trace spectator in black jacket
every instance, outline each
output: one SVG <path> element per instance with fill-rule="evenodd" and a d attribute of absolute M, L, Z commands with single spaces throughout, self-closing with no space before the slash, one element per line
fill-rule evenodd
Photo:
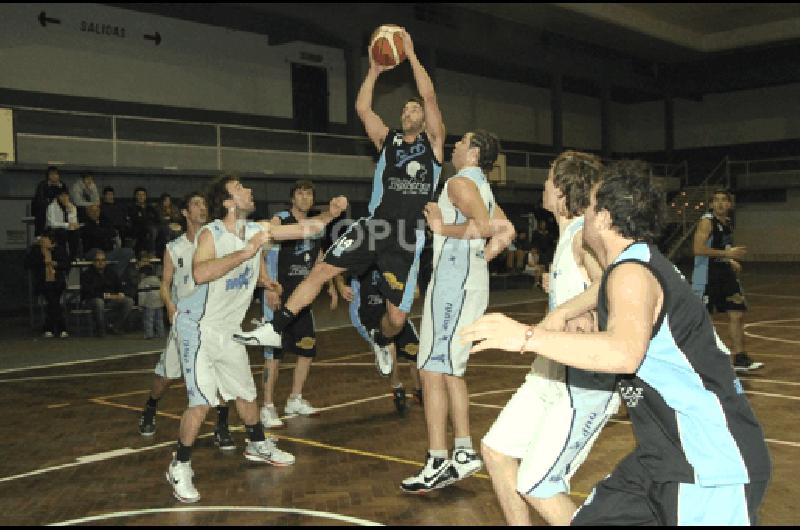
<path fill-rule="evenodd" d="M 81 298 L 83 306 L 93 310 L 98 336 L 103 337 L 107 330 L 113 334 L 122 334 L 124 326 L 134 304 L 132 299 L 124 294 L 122 284 L 119 278 L 111 268 L 107 267 L 106 254 L 101 250 L 97 250 L 92 253 L 93 265 L 85 270 L 81 275 Z M 106 325 L 104 312 L 107 305 L 116 315 L 113 324 Z"/>
<path fill-rule="evenodd" d="M 88 205 L 86 209 L 87 219 L 80 231 L 83 249 L 91 250 L 96 249 L 103 250 L 119 278 L 124 281 L 131 265 L 131 261 L 134 257 L 134 252 L 131 248 L 120 247 L 117 232 L 112 225 L 101 217 L 101 211 L 99 205 Z"/>
<path fill-rule="evenodd" d="M 114 188 L 110 186 L 106 186 L 103 190 L 101 205 L 101 219 L 114 227 L 120 240 L 120 247 L 129 230 L 129 225 L 125 209 L 119 205 L 115 203 L 115 195 Z"/>
<path fill-rule="evenodd" d="M 57 244 L 57 239 L 51 230 L 45 230 L 37 242 L 32 245 L 26 257 L 26 267 L 31 271 L 35 295 L 44 297 L 46 301 L 46 306 L 44 328 L 44 338 L 50 338 L 57 336 L 67 339 L 68 335 L 66 328 L 64 314 L 60 299 L 66 287 L 66 275 L 71 265 L 66 251 L 62 245 Z"/>
<path fill-rule="evenodd" d="M 46 215 L 48 207 L 61 191 L 68 191 L 66 186 L 61 180 L 58 168 L 54 166 L 50 166 L 47 170 L 46 179 L 40 182 L 37 186 L 31 205 L 31 213 L 35 218 L 35 235 L 38 236 L 42 234 L 46 226 Z"/>
<path fill-rule="evenodd" d="M 143 250 L 151 254 L 155 254 L 155 246 L 158 230 L 158 226 L 160 223 L 159 214 L 153 206 L 147 203 L 147 193 L 146 189 L 142 187 L 137 187 L 134 193 L 135 203 L 128 209 L 128 216 L 131 230 L 130 234 L 135 240 L 134 250 L 138 256 Z"/>

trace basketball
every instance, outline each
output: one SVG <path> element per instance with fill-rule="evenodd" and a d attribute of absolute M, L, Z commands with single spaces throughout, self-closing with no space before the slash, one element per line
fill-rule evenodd
<path fill-rule="evenodd" d="M 406 57 L 403 45 L 403 39 L 401 33 L 402 29 L 396 25 L 386 24 L 377 28 L 372 34 L 370 48 L 372 57 L 376 64 L 384 66 L 394 66 L 405 60 Z"/>

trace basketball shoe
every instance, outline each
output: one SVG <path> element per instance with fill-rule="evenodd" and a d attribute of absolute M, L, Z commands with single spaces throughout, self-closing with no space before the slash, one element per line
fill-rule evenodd
<path fill-rule="evenodd" d="M 237 448 L 230 433 L 227 425 L 219 425 L 215 428 L 214 435 L 214 443 L 221 451 L 228 451 Z"/>
<path fill-rule="evenodd" d="M 281 335 L 274 330 L 271 322 L 267 322 L 253 330 L 249 332 L 233 333 L 233 340 L 241 344 L 248 346 L 261 346 L 282 347 Z"/>
<path fill-rule="evenodd" d="M 405 415 L 407 408 L 407 402 L 406 395 L 405 391 L 403 387 L 393 388 L 393 394 L 394 404 L 398 412 L 401 416 Z"/>
<path fill-rule="evenodd" d="M 299 394 L 296 398 L 289 398 L 284 411 L 286 416 L 295 416 L 299 415 L 304 416 L 319 416 L 319 410 L 315 408 L 306 400 L 302 398 Z"/>
<path fill-rule="evenodd" d="M 452 456 L 453 467 L 454 467 L 457 475 L 456 480 L 461 480 L 470 476 L 480 470 L 483 466 L 481 459 L 475 450 L 461 447 L 454 449 Z"/>
<path fill-rule="evenodd" d="M 285 423 L 280 418 L 274 405 L 263 406 L 260 411 L 260 419 L 264 428 L 270 429 L 276 429 L 285 428 Z"/>
<path fill-rule="evenodd" d="M 289 453 L 278 449 L 273 438 L 269 437 L 263 441 L 255 442 L 248 442 L 244 455 L 246 459 L 251 461 L 268 463 L 277 466 L 286 466 L 294 464 L 296 458 Z"/>
<path fill-rule="evenodd" d="M 387 347 L 378 345 L 375 341 L 375 336 L 378 331 L 374 329 L 370 331 L 370 344 L 376 357 L 375 356 L 376 367 L 380 375 L 387 378 L 391 373 L 393 368 L 393 362 L 391 353 Z"/>
<path fill-rule="evenodd" d="M 173 452 L 173 459 L 168 468 L 166 474 L 166 478 L 172 487 L 174 495 L 179 501 L 186 503 L 193 503 L 200 500 L 200 495 L 193 485 L 192 480 L 194 475 L 191 466 L 191 462 L 178 462 Z"/>
<path fill-rule="evenodd" d="M 746 372 L 759 369 L 763 367 L 765 363 L 753 361 L 745 352 L 735 354 L 734 359 L 734 368 L 736 372 Z"/>
<path fill-rule="evenodd" d="M 437 458 L 427 454 L 425 466 L 420 470 L 418 474 L 403 480 L 400 487 L 403 492 L 410 493 L 420 494 L 445 487 L 455 482 L 458 478 L 457 473 L 451 461 L 446 458 Z"/>
<path fill-rule="evenodd" d="M 142 436 L 153 436 L 156 429 L 156 420 L 155 422 L 156 409 L 146 406 L 140 417 L 139 424 L 139 431 Z"/>

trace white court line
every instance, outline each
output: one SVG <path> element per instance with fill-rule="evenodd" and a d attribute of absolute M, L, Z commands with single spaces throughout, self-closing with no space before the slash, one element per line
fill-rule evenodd
<path fill-rule="evenodd" d="M 86 517 L 52 524 L 47 526 L 62 526 L 77 525 L 92 522 L 119 518 L 162 513 L 187 512 L 264 512 L 287 513 L 334 520 L 364 526 L 384 526 L 379 523 L 354 517 L 334 513 L 294 508 L 274 507 L 252 507 L 200 506 L 193 507 L 147 509 L 119 512 Z"/>
<path fill-rule="evenodd" d="M 745 293 L 745 297 L 754 296 L 769 297 L 773 298 L 790 299 L 800 299 L 800 296 L 784 295 L 778 295 L 762 293 L 753 293 L 749 291 Z"/>
<path fill-rule="evenodd" d="M 87 377 L 101 377 L 108 376 L 132 374 L 153 373 L 154 369 L 150 368 L 151 369 L 145 369 L 121 371 L 97 372 L 91 373 L 68 374 L 52 376 L 40 376 L 9 379 L 4 379 L 0 380 L 0 383 L 10 383 L 32 381 L 40 381 L 65 379 Z"/>
<path fill-rule="evenodd" d="M 75 467 L 86 464 L 153 450 L 165 447 L 170 447 L 175 445 L 175 440 L 136 449 L 127 447 L 79 457 L 73 462 L 36 470 L 16 475 L 4 477 L 0 478 L 0 483 L 7 482 L 69 468 Z M 388 398 L 392 394 L 382 394 L 380 395 L 351 401 L 326 407 L 319 408 L 320 412 L 336 409 L 371 401 Z M 198 436 L 198 439 L 213 436 L 212 432 Z M 101 402 L 93 401 L 95 403 L 100 405 L 113 406 L 113 402 L 107 405 Z"/>
<path fill-rule="evenodd" d="M 796 318 L 792 319 L 768 320 L 746 323 L 743 327 L 745 336 L 762 339 L 763 340 L 778 342 L 792 344 L 800 344 L 800 341 L 796 340 L 765 336 L 753 333 L 748 331 L 748 328 L 753 327 L 758 327 L 765 324 L 775 324 L 800 322 L 800 319 Z"/>
<path fill-rule="evenodd" d="M 73 365 L 98 362 L 106 360 L 114 360 L 137 356 L 150 355 L 157 353 L 159 354 L 163 352 L 163 348 L 159 350 L 155 350 L 114 355 L 100 358 L 55 363 L 44 365 L 39 365 L 6 369 L 0 370 L 0 374 L 31 370 Z"/>

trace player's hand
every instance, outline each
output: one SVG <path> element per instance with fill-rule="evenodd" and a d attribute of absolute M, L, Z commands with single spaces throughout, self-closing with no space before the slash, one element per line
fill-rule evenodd
<path fill-rule="evenodd" d="M 346 211 L 348 204 L 348 199 L 344 196 L 338 196 L 331 199 L 329 203 L 329 211 L 332 217 L 335 218 L 342 214 L 342 212 Z"/>
<path fill-rule="evenodd" d="M 441 211 L 437 203 L 433 202 L 428 202 L 423 209 L 423 214 L 432 232 L 437 234 L 441 234 L 442 228 L 442 216 Z"/>
<path fill-rule="evenodd" d="M 175 320 L 175 316 L 177 312 L 177 307 L 173 304 L 169 304 L 167 307 L 167 312 L 168 320 L 171 325 L 173 325 Z"/>
<path fill-rule="evenodd" d="M 281 306 L 281 296 L 275 291 L 266 291 L 265 295 L 266 303 L 269 308 L 274 311 L 278 310 Z"/>
<path fill-rule="evenodd" d="M 404 27 L 402 29 L 400 34 L 403 40 L 403 48 L 405 53 L 407 57 L 416 57 L 414 46 L 412 39 L 410 35 Z"/>
<path fill-rule="evenodd" d="M 328 287 L 328 293 L 331 298 L 330 306 L 330 310 L 333 311 L 337 309 L 338 305 L 338 301 L 339 295 L 335 285 L 332 281 Z"/>
<path fill-rule="evenodd" d="M 459 338 L 462 344 L 475 343 L 469 353 L 474 353 L 490 349 L 497 349 L 514 352 L 519 352 L 522 348 L 525 341 L 525 336 L 528 326 L 499 313 L 494 313 L 485 315 L 472 324 L 464 328 L 461 332 Z"/>
<path fill-rule="evenodd" d="M 732 269 L 735 274 L 740 274 L 742 270 L 742 266 L 738 261 L 734 260 L 730 260 L 729 262 Z"/>
<path fill-rule="evenodd" d="M 351 287 L 346 285 L 342 285 L 341 287 L 340 285 L 340 293 L 343 299 L 348 302 L 348 303 L 353 301 L 354 297 L 353 295 L 353 291 Z"/>
<path fill-rule="evenodd" d="M 387 66 L 381 65 L 375 62 L 374 58 L 372 55 L 372 43 L 368 47 L 367 53 L 370 63 L 370 70 L 376 74 L 374 75 L 379 75 L 386 71 L 390 70 L 396 67 L 398 65 L 393 65 Z"/>
<path fill-rule="evenodd" d="M 571 332 L 576 332 L 587 333 L 596 331 L 596 322 L 594 313 L 590 311 L 568 321 L 566 322 L 566 331 Z"/>
<path fill-rule="evenodd" d="M 735 260 L 741 259 L 747 254 L 747 250 L 746 246 L 737 246 L 729 248 L 725 252 L 725 257 Z"/>
<path fill-rule="evenodd" d="M 250 238 L 245 246 L 250 258 L 260 251 L 263 246 L 271 242 L 271 233 L 268 227 L 265 226 L 265 228 L 255 234 Z"/>

